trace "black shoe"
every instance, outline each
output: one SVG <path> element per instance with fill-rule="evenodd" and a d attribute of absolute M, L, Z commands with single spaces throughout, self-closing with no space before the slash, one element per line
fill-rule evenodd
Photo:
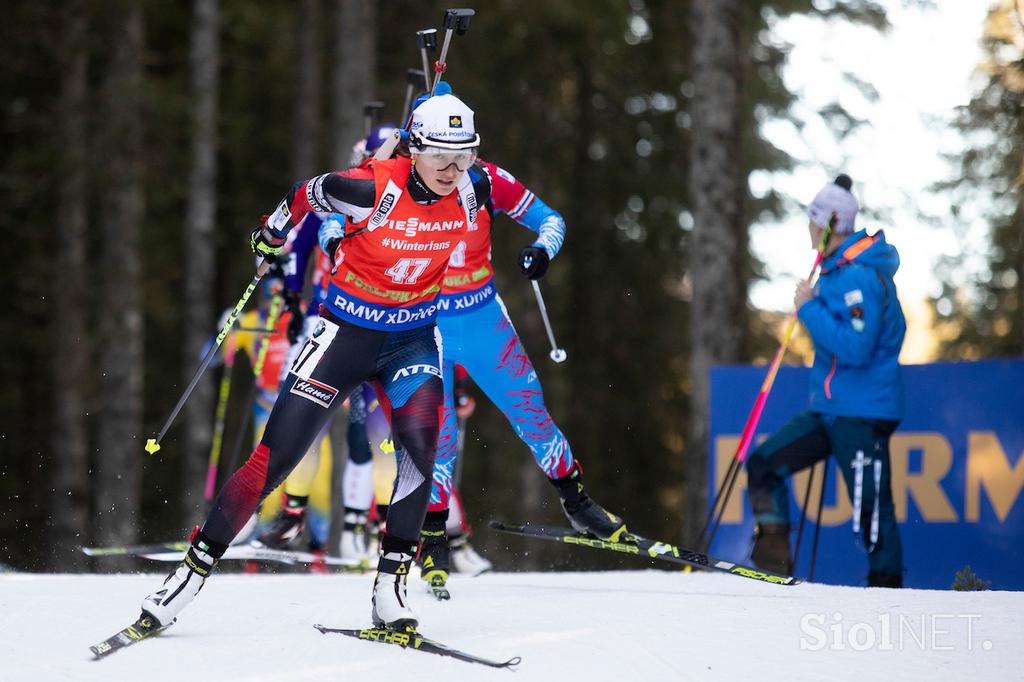
<path fill-rule="evenodd" d="M 628 532 L 624 521 L 619 517 L 607 511 L 586 494 L 582 481 L 582 469 L 576 461 L 573 468 L 567 476 L 557 479 L 550 479 L 558 492 L 563 509 L 573 528 L 579 532 L 588 532 L 601 539 L 613 542 L 628 541 Z"/>
<path fill-rule="evenodd" d="M 264 546 L 274 549 L 292 549 L 296 547 L 303 532 L 305 512 L 305 507 L 299 508 L 282 508 L 272 524 L 258 536 L 257 541 Z"/>
<path fill-rule="evenodd" d="M 869 572 L 866 584 L 870 587 L 903 588 L 902 574 L 887 574 L 883 573 Z"/>
<path fill-rule="evenodd" d="M 768 524 L 758 524 L 755 530 L 754 545 L 751 554 L 751 559 L 756 566 L 763 570 L 790 576 L 792 572 L 789 538 L 789 524 L 770 523 Z"/>
<path fill-rule="evenodd" d="M 421 577 L 435 590 L 435 594 L 439 599 L 444 598 L 437 593 L 438 589 L 442 588 L 446 585 L 450 571 L 450 549 L 446 532 L 447 510 L 443 512 L 428 512 L 421 532 L 418 562 L 421 569 Z"/>

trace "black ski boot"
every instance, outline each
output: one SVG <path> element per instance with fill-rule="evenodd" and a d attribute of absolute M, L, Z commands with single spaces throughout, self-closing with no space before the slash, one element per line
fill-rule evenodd
<path fill-rule="evenodd" d="M 579 532 L 588 532 L 601 539 L 613 542 L 629 541 L 629 535 L 624 522 L 621 518 L 604 509 L 585 493 L 582 481 L 582 470 L 577 460 L 568 475 L 557 479 L 549 479 L 558 492 L 563 509 L 573 528 Z"/>
<path fill-rule="evenodd" d="M 259 534 L 256 543 L 272 549 L 294 549 L 298 544 L 304 528 L 307 497 L 301 497 L 289 495 L 286 502 L 282 507 L 272 524 Z"/>
<path fill-rule="evenodd" d="M 792 575 L 792 568 L 789 535 L 790 528 L 788 524 L 776 523 L 760 523 L 756 526 L 754 544 L 751 554 L 751 559 L 756 566 L 763 570 L 785 575 Z"/>
<path fill-rule="evenodd" d="M 432 594 L 439 600 L 450 600 L 450 594 L 446 586 L 450 571 L 450 549 L 446 532 L 448 509 L 438 512 L 428 512 L 425 519 L 421 533 L 420 551 L 418 560 L 421 570 L 421 577 L 427 583 Z"/>

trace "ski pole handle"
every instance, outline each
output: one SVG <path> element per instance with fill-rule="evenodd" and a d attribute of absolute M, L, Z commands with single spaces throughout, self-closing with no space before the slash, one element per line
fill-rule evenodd
<path fill-rule="evenodd" d="M 567 354 L 565 350 L 558 347 L 555 338 L 550 322 L 543 297 L 537 280 L 531 280 L 548 338 L 551 346 L 551 350 L 549 356 L 554 362 L 561 363 L 567 359 Z"/>
<path fill-rule="evenodd" d="M 434 65 L 435 77 L 431 89 L 431 95 L 436 94 L 438 84 L 447 67 L 446 59 L 451 40 L 452 34 L 464 35 L 468 29 L 470 20 L 475 14 L 475 10 L 467 8 L 446 9 L 443 25 L 445 29 L 445 35 L 439 58 Z"/>
<path fill-rule="evenodd" d="M 431 87 L 429 76 L 430 66 L 430 57 L 437 49 L 437 31 L 435 28 L 426 29 L 417 32 L 417 45 L 421 54 L 423 69 L 421 76 L 425 90 L 429 91 Z"/>

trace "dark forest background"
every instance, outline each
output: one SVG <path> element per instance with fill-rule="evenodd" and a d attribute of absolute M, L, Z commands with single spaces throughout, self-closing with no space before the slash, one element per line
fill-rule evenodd
<path fill-rule="evenodd" d="M 0 231 L 5 237 L 0 404 L 0 562 L 28 570 L 103 570 L 115 564 L 85 561 L 78 546 L 181 539 L 199 519 L 219 369 L 208 373 L 155 456 L 142 450 L 177 401 L 222 310 L 235 301 L 253 274 L 248 232 L 297 180 L 345 165 L 350 147 L 363 133 L 363 102 L 384 100 L 386 119 L 396 120 L 405 94 L 405 70 L 421 66 L 414 31 L 440 25 L 445 4 L 431 1 L 250 0 L 39 0 L 6 7 L 0 31 Z M 760 137 L 759 122 L 788 115 L 793 97 L 780 78 L 788 49 L 767 28 L 777 18 L 803 12 L 886 29 L 885 13 L 875 2 L 791 0 L 491 0 L 479 4 L 468 34 L 453 41 L 446 80 L 476 112 L 483 157 L 505 166 L 566 217 L 569 230 L 565 247 L 542 282 L 555 331 L 570 360 L 554 366 L 531 289 L 515 268 L 515 255 L 532 237 L 505 217 L 495 225 L 493 254 L 499 287 L 543 381 L 550 410 L 584 464 L 590 493 L 645 535 L 693 542 L 706 506 L 707 369 L 714 364 L 764 361 L 774 351 L 776 318 L 751 309 L 746 292 L 762 271 L 748 250 L 748 226 L 758 218 L 783 213 L 781 196 L 752 197 L 746 180 L 753 170 L 785 171 L 794 161 Z M 990 206 L 992 276 L 968 289 L 949 287 L 935 303 L 948 357 L 1006 356 L 1024 353 L 1024 216 L 1020 192 L 1024 86 L 1018 2 L 996 2 L 985 26 L 965 27 L 986 42 L 985 84 L 956 120 L 970 147 L 944 191 L 967 197 L 983 188 L 1000 199 Z M 469 427 L 462 490 L 479 545 L 500 568 L 613 565 L 541 546 L 513 557 L 485 527 L 487 518 L 558 520 L 557 499 L 500 413 L 482 398 Z M 231 441 L 245 405 L 229 410 L 226 440 Z M 961 265 L 954 258 L 941 266 L 949 274 Z M 841 108 L 824 113 L 841 125 Z"/>

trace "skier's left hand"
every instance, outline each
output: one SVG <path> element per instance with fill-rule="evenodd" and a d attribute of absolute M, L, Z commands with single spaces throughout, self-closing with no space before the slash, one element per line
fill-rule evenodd
<path fill-rule="evenodd" d="M 544 276 L 549 265 L 550 259 L 545 249 L 531 245 L 523 248 L 519 253 L 518 262 L 521 272 L 527 277 L 532 280 L 539 279 Z"/>

